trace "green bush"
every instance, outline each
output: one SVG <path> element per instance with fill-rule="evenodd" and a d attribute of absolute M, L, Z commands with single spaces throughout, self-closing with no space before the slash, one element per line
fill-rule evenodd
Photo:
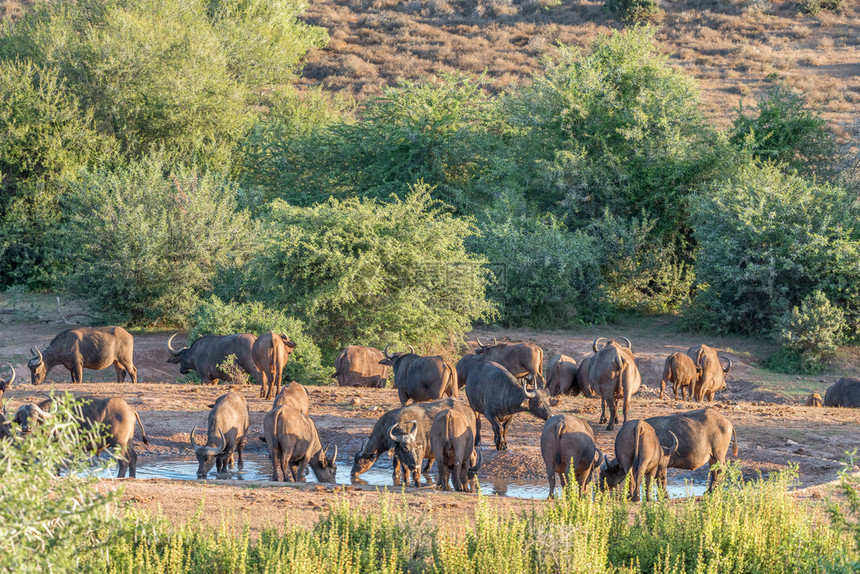
<path fill-rule="evenodd" d="M 808 180 L 798 175 L 784 173 L 779 165 L 751 163 L 740 168 L 733 178 L 713 183 L 695 199 L 693 216 L 695 236 L 700 245 L 695 268 L 699 291 L 691 311 L 700 325 L 717 331 L 750 334 L 771 334 L 778 318 L 819 289 L 844 315 L 848 334 L 856 333 L 860 324 L 860 270 L 856 265 L 860 252 L 860 209 L 853 196 L 841 188 Z"/>
<path fill-rule="evenodd" d="M 308 331 L 327 354 L 331 354 L 349 344 L 384 346 L 387 342 L 435 345 L 470 330 L 473 321 L 493 316 L 493 307 L 484 296 L 488 278 L 484 259 L 465 252 L 464 240 L 475 232 L 471 221 L 452 216 L 443 204 L 431 199 L 429 186 L 419 182 L 405 198 L 383 203 L 370 199 L 331 200 L 306 209 L 275 201 L 263 227 L 269 231 L 266 242 L 246 276 L 249 295 L 304 321 Z"/>
<path fill-rule="evenodd" d="M 816 290 L 803 299 L 799 308 L 795 306 L 776 320 L 777 339 L 786 347 L 793 349 L 801 354 L 805 362 L 811 365 L 819 363 L 823 355 L 834 352 L 841 341 L 846 326 L 844 315 L 840 309 L 834 306 L 822 291 Z"/>
<path fill-rule="evenodd" d="M 808 109 L 805 96 L 794 91 L 783 83 L 778 83 L 757 97 L 757 110 L 751 113 L 741 104 L 730 131 L 730 141 L 739 148 L 744 148 L 760 160 L 784 163 L 789 169 L 798 169 L 802 174 L 832 175 L 837 149 L 835 137 L 826 127 L 826 122 L 816 110 Z"/>
<path fill-rule="evenodd" d="M 658 0 L 605 0 L 605 5 L 608 11 L 621 20 L 632 22 L 640 22 L 649 20 L 655 16 L 660 10 Z"/>
<path fill-rule="evenodd" d="M 109 150 L 109 140 L 98 135 L 92 126 L 91 116 L 80 109 L 76 98 L 54 71 L 23 62 L 0 60 L 0 288 L 26 283 L 33 287 L 51 286 L 62 264 L 54 257 L 48 240 L 60 219 L 57 198 L 62 189 L 57 181 L 76 177 L 76 173 Z"/>
<path fill-rule="evenodd" d="M 235 186 L 214 174 L 199 174 L 192 169 L 180 168 L 171 170 L 161 157 L 154 155 L 126 167 L 86 173 L 71 186 L 62 204 L 69 220 L 63 226 L 61 243 L 66 257 L 74 258 L 75 265 L 66 284 L 69 290 L 87 299 L 100 314 L 139 324 L 185 325 L 202 295 L 211 288 L 215 276 L 223 269 L 242 265 L 254 247 L 254 235 L 245 213 L 235 210 Z"/>
<path fill-rule="evenodd" d="M 107 489 L 96 489 L 97 479 L 79 472 L 89 466 L 87 445 L 98 437 L 99 424 L 84 432 L 72 419 L 76 416 L 76 404 L 71 395 L 57 398 L 55 414 L 44 423 L 34 426 L 26 437 L 20 435 L 17 425 L 10 425 L 15 438 L 0 439 L 0 467 L 2 471 L 2 487 L 0 491 L 0 571 L 30 573 L 78 571 L 82 556 L 98 556 L 102 545 L 112 542 L 112 533 L 121 524 L 114 510 L 119 495 Z M 57 471 L 60 467 L 67 476 L 57 480 Z"/>
<path fill-rule="evenodd" d="M 270 331 L 287 334 L 297 345 L 290 355 L 284 374 L 286 381 L 295 380 L 303 384 L 329 384 L 331 371 L 323 366 L 319 348 L 307 334 L 305 326 L 300 320 L 287 316 L 282 311 L 265 307 L 261 302 L 235 303 L 226 303 L 214 295 L 199 304 L 191 319 L 191 327 L 188 338 L 188 345 L 200 335 L 214 334 L 251 333 L 258 335 Z"/>
<path fill-rule="evenodd" d="M 846 5 L 845 0 L 796 0 L 796 6 L 799 12 L 815 15 L 825 10 L 840 12 L 844 11 Z"/>
<path fill-rule="evenodd" d="M 482 233 L 469 241 L 470 248 L 484 255 L 495 278 L 488 292 L 498 306 L 500 322 L 505 325 L 547 328 L 559 328 L 599 321 L 606 317 L 607 309 L 603 301 L 601 262 L 602 250 L 594 239 L 579 231 L 571 233 L 553 219 L 529 219 L 524 217 L 499 221 L 491 220 L 482 225 Z"/>

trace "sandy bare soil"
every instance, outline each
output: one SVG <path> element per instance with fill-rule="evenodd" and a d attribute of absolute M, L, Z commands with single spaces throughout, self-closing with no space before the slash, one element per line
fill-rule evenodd
<path fill-rule="evenodd" d="M 11 361 L 19 372 L 19 381 L 4 397 L 11 411 L 23 402 L 37 401 L 49 390 L 70 391 L 77 395 L 120 396 L 139 412 L 151 442 L 148 452 L 138 441 L 139 467 L 168 456 L 190 456 L 189 432 L 193 426 L 205 427 L 210 404 L 230 388 L 242 393 L 248 401 L 251 417 L 249 452 L 265 454 L 265 445 L 255 438 L 262 435 L 262 419 L 271 404 L 258 398 L 258 388 L 177 384 L 177 367 L 167 364 L 166 333 L 136 335 L 135 359 L 141 382 L 136 385 L 113 383 L 113 368 L 99 372 L 85 371 L 83 384 L 71 385 L 68 373 L 62 367 L 50 372 L 47 383 L 37 387 L 30 385 L 26 363 L 31 345 L 43 348 L 61 328 L 56 325 L 0 324 L 0 362 Z M 759 372 L 746 351 L 729 351 L 736 363 L 726 392 L 712 405 L 731 420 L 737 431 L 740 452 L 738 460 L 745 477 L 751 478 L 797 464 L 805 496 L 820 497 L 817 488 L 835 479 L 847 452 L 860 445 L 860 409 L 809 408 L 802 406 L 797 395 L 773 391 L 785 382 L 770 386 L 754 379 Z M 140 480 L 102 481 L 106 489 L 122 482 L 125 499 L 142 508 L 159 511 L 172 518 L 190 517 L 202 506 L 219 511 L 206 513 L 208 521 L 248 522 L 254 531 L 286 523 L 311 524 L 337 500 L 345 499 L 356 506 L 372 507 L 380 502 L 376 487 L 349 485 L 335 487 L 318 485 L 286 486 L 263 482 L 185 481 Z M 394 389 L 358 389 L 309 386 L 312 415 L 324 444 L 333 441 L 350 460 L 382 412 L 400 406 Z M 518 415 L 508 431 L 509 451 L 493 451 L 491 428 L 483 425 L 483 478 L 504 480 L 523 479 L 546 480 L 539 448 L 539 437 L 543 422 L 525 413 Z M 632 403 L 632 418 L 644 418 L 688 410 L 699 406 L 656 397 L 664 357 L 697 341 L 669 332 L 641 332 L 633 341 L 638 365 L 643 375 L 643 387 Z M 404 504 L 415 513 L 432 513 L 440 521 L 456 523 L 473 508 L 477 498 L 471 495 L 439 493 L 429 488 L 397 490 L 387 498 L 394 504 Z M 590 354 L 591 340 L 607 328 L 575 332 L 505 332 L 515 339 L 535 340 L 545 348 L 547 357 L 562 350 L 578 359 Z M 601 450 L 611 454 L 615 433 L 598 424 L 600 400 L 563 396 L 555 411 L 578 415 L 591 424 Z M 496 497 L 493 502 L 513 509 L 532 508 L 542 502 Z M 797 379 L 800 388 L 823 391 L 832 381 L 822 377 Z M 707 467 L 692 473 L 674 473 L 688 479 L 705 480 Z M 340 464 L 338 481 L 349 482 L 349 468 Z M 487 331 L 477 334 L 482 337 L 493 334 Z"/>

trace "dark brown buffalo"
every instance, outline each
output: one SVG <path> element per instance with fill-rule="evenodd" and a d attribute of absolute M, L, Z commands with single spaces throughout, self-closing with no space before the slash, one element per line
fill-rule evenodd
<path fill-rule="evenodd" d="M 493 345 L 484 345 L 480 340 L 476 338 L 478 346 L 475 350 L 475 354 L 482 355 L 489 361 L 496 362 L 506 368 L 514 377 L 519 379 L 530 376 L 533 382 L 541 389 L 546 385 L 543 375 L 543 368 L 544 356 L 543 349 L 534 343 L 497 342 L 495 338 Z"/>
<path fill-rule="evenodd" d="M 827 389 L 824 400 L 824 406 L 835 407 L 860 408 L 860 379 L 847 377 L 842 377 L 833 385 Z"/>
<path fill-rule="evenodd" d="M 230 354 L 236 357 L 235 364 L 253 377 L 258 384 L 262 384 L 264 375 L 257 366 L 253 358 L 253 345 L 257 336 L 246 333 L 222 336 L 216 335 L 209 335 L 199 338 L 193 342 L 191 346 L 178 350 L 172 349 L 171 342 L 176 335 L 172 335 L 166 344 L 171 356 L 167 362 L 173 364 L 179 364 L 181 374 L 186 374 L 193 370 L 197 372 L 201 380 L 205 383 L 215 384 L 217 380 L 231 381 L 231 376 L 219 368 L 227 359 Z"/>
<path fill-rule="evenodd" d="M 566 355 L 556 355 L 549 360 L 547 371 L 547 391 L 550 396 L 555 396 L 564 394 L 573 396 L 577 396 L 581 393 L 587 398 L 591 398 L 593 394 L 590 387 L 586 382 L 585 386 L 580 384 L 584 377 L 578 375 L 582 367 L 577 367 L 576 361 L 572 358 Z"/>
<path fill-rule="evenodd" d="M 81 397 L 78 424 L 84 429 L 89 429 L 96 423 L 103 425 L 100 439 L 94 444 L 90 445 L 96 454 L 106 449 L 112 451 L 119 450 L 118 467 L 118 478 L 124 478 L 128 470 L 130 478 L 135 478 L 137 457 L 133 442 L 136 423 L 140 426 L 142 441 L 148 446 L 149 442 L 144 427 L 136 411 L 122 398 L 107 398 Z M 36 404 L 28 404 L 20 406 L 13 421 L 20 425 L 22 433 L 27 434 L 32 430 L 32 426 L 54 416 L 51 410 L 53 402 L 50 398 Z"/>
<path fill-rule="evenodd" d="M 622 401 L 624 422 L 627 422 L 630 399 L 639 390 L 641 383 L 641 375 L 634 361 L 630 341 L 622 336 L 623 345 L 614 339 L 597 338 L 593 343 L 593 350 L 596 354 L 592 356 L 588 366 L 589 370 L 588 377 L 591 387 L 596 389 L 602 400 L 602 411 L 600 423 L 608 422 L 607 430 L 611 430 L 618 419 L 617 406 L 617 399 Z M 607 341 L 603 346 L 597 347 L 601 341 Z M 608 420 L 606 414 L 607 406 L 609 411 Z"/>
<path fill-rule="evenodd" d="M 726 389 L 726 378 L 732 366 L 732 362 L 730 358 L 718 355 L 716 350 L 704 344 L 688 348 L 687 355 L 693 360 L 700 372 L 697 382 L 694 387 L 694 399 L 702 403 L 705 399 L 712 401 L 714 394 Z M 721 359 L 727 360 L 727 366 L 723 367 Z"/>
<path fill-rule="evenodd" d="M 0 378 L 0 399 L 2 399 L 3 394 L 8 388 L 12 386 L 16 377 L 15 371 L 11 364 L 7 363 L 11 371 L 11 375 L 9 379 L 4 379 Z"/>
<path fill-rule="evenodd" d="M 326 456 L 328 446 L 323 450 L 316 427 L 310 418 L 297 409 L 287 406 L 274 407 L 265 415 L 263 423 L 266 443 L 270 451 L 270 457 L 273 467 L 272 481 L 279 481 L 279 467 L 284 481 L 304 482 L 305 469 L 309 466 L 319 482 L 334 483 L 336 479 L 336 464 L 337 448 L 336 444 L 331 457 Z"/>
<path fill-rule="evenodd" d="M 242 453 L 247 441 L 247 432 L 249 424 L 249 413 L 246 401 L 242 395 L 231 391 L 217 399 L 208 416 L 207 427 L 207 440 L 204 446 L 197 446 L 194 439 L 195 427 L 191 430 L 190 439 L 191 445 L 195 452 L 199 465 L 197 473 L 198 479 L 205 479 L 212 466 L 216 463 L 216 473 L 225 472 L 233 457 L 234 450 L 238 455 L 238 469 L 243 469 Z"/>
<path fill-rule="evenodd" d="M 733 443 L 733 455 L 737 457 L 738 449 L 735 431 L 730 421 L 711 407 L 687 412 L 645 419 L 654 429 L 662 445 L 673 444 L 673 433 L 679 442 L 677 450 L 671 456 L 667 466 L 687 470 L 695 470 L 707 463 L 710 464 L 709 487 L 707 491 L 711 491 L 719 480 L 722 470 L 715 467 L 715 464 L 724 465 L 729 446 Z"/>
<path fill-rule="evenodd" d="M 629 484 L 631 501 L 640 501 L 640 486 L 645 478 L 645 499 L 650 502 L 651 480 L 655 479 L 659 487 L 668 498 L 668 492 L 666 487 L 667 469 L 671 456 L 678 450 L 679 439 L 670 431 L 673 441 L 669 447 L 662 445 L 653 427 L 645 421 L 631 420 L 624 424 L 615 439 L 615 460 L 609 460 L 601 467 L 600 476 L 601 487 L 614 488 L 623 481 L 627 474 L 632 472 Z"/>
<path fill-rule="evenodd" d="M 62 365 L 69 370 L 73 383 L 82 383 L 82 368 L 101 370 L 113 365 L 116 371 L 117 382 L 122 383 L 128 373 L 133 383 L 137 383 L 137 370 L 133 364 L 133 337 L 122 327 L 92 327 L 70 329 L 63 331 L 57 335 L 42 353 L 37 349 L 30 349 L 33 356 L 28 362 L 32 384 L 37 385 L 42 383 L 51 369 L 58 365 Z"/>
<path fill-rule="evenodd" d="M 274 391 L 275 397 L 280 391 L 282 373 L 289 359 L 289 355 L 296 346 L 296 342 L 290 341 L 286 334 L 278 334 L 270 331 L 257 337 L 252 346 L 252 353 L 253 359 L 262 376 L 260 398 L 271 399 Z"/>
<path fill-rule="evenodd" d="M 686 398 L 687 391 L 692 399 L 694 386 L 700 378 L 701 372 L 691 357 L 683 353 L 677 352 L 668 356 L 665 362 L 663 374 L 661 380 L 659 397 L 661 400 L 667 383 L 672 383 L 672 387 L 674 398 L 678 399 L 679 389 L 682 400 Z"/>
<path fill-rule="evenodd" d="M 480 444 L 480 414 L 484 414 L 494 430 L 494 440 L 497 450 L 507 450 L 506 432 L 508 426 L 516 413 L 527 411 L 544 421 L 553 415 L 546 393 L 540 389 L 528 390 L 524 380 L 521 384 L 515 377 L 500 364 L 490 361 L 474 364 L 470 371 L 465 391 L 471 407 L 475 412 L 476 422 L 476 444 Z"/>
<path fill-rule="evenodd" d="M 470 370 L 476 365 L 486 362 L 486 359 L 484 355 L 468 354 L 462 357 L 457 363 L 455 368 L 457 373 L 457 377 L 458 387 L 461 388 L 465 386 L 468 380 Z"/>
<path fill-rule="evenodd" d="M 307 389 L 303 386 L 293 380 L 280 391 L 274 400 L 272 409 L 282 406 L 289 406 L 298 410 L 306 416 L 309 412 L 309 395 Z"/>
<path fill-rule="evenodd" d="M 819 407 L 823 406 L 823 401 L 819 393 L 812 393 L 806 398 L 805 406 L 810 407 Z"/>
<path fill-rule="evenodd" d="M 457 399 L 447 398 L 439 400 L 417 403 L 387 412 L 375 424 L 368 441 L 355 456 L 351 476 L 352 482 L 361 483 L 359 475 L 370 469 L 380 454 L 387 452 L 394 457 L 393 483 L 400 486 L 402 480 L 407 480 L 407 475 L 411 474 L 416 484 L 420 484 L 421 462 L 427 458 L 426 471 L 434 459 L 428 435 L 434 418 L 440 412 L 446 409 L 454 409 L 464 415 L 469 423 L 474 429 L 474 414 L 467 404 Z"/>
<path fill-rule="evenodd" d="M 386 386 L 389 366 L 380 364 L 386 357 L 378 348 L 352 345 L 344 349 L 335 360 L 335 373 L 330 376 L 336 379 L 339 386 L 382 388 Z"/>
<path fill-rule="evenodd" d="M 379 364 L 391 366 L 394 373 L 394 385 L 397 389 L 401 405 L 405 406 L 410 399 L 415 403 L 436 400 L 446 396 L 457 398 L 458 394 L 457 373 L 455 368 L 441 356 L 419 356 L 413 352 L 388 354 L 389 344 L 384 351 L 385 358 Z"/>
<path fill-rule="evenodd" d="M 480 466 L 480 455 L 475 455 L 474 440 L 474 429 L 465 415 L 454 409 L 446 409 L 436 415 L 431 426 L 429 436 L 432 451 L 437 463 L 439 473 L 436 487 L 445 490 L 450 490 L 449 479 L 450 474 L 455 491 L 470 491 L 470 475 L 474 478 Z M 473 463 L 477 456 L 477 464 Z"/>
<path fill-rule="evenodd" d="M 549 498 L 554 497 L 555 475 L 558 474 L 562 489 L 564 489 L 570 467 L 573 466 L 575 475 L 579 488 L 580 496 L 583 496 L 595 468 L 601 464 L 603 455 L 596 446 L 592 429 L 587 423 L 572 415 L 555 415 L 546 420 L 540 439 L 541 452 L 545 463 L 549 487 Z"/>

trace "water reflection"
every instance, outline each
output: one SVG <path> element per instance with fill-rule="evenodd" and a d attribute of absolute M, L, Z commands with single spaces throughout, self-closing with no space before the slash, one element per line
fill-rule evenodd
<path fill-rule="evenodd" d="M 192 457 L 179 457 L 158 456 L 154 457 L 138 457 L 137 479 L 155 479 L 196 480 L 197 460 Z M 521 498 L 536 499 L 546 498 L 549 492 L 547 480 L 509 480 L 485 478 L 480 480 L 481 489 L 484 494 Z M 213 470 L 208 474 L 207 479 L 246 481 L 269 481 L 273 469 L 267 455 L 245 453 L 244 458 L 244 467 L 242 471 L 235 469 L 222 473 L 217 473 Z M 364 484 L 397 489 L 392 484 L 392 462 L 387 459 L 379 459 L 373 467 L 353 483 Z M 706 484 L 692 483 L 670 477 L 668 488 L 670 498 L 677 498 L 702 495 L 706 489 Z M 345 456 L 338 460 L 338 483 L 345 483 L 349 481 L 349 474 L 353 461 Z M 94 474 L 101 478 L 115 478 L 117 472 L 115 463 L 107 468 L 95 469 Z M 422 486 L 432 486 L 435 482 L 435 476 L 423 475 Z M 305 480 L 310 483 L 317 482 L 313 472 L 307 472 Z"/>

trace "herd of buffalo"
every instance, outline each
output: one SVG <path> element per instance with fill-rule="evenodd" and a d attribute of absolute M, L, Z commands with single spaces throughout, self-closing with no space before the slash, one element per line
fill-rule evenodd
<path fill-rule="evenodd" d="M 390 367 L 402 407 L 383 413 L 355 456 L 350 477 L 356 483 L 384 452 L 393 457 L 395 486 L 411 479 L 420 486 L 422 473 L 437 461 L 439 488 L 472 491 L 483 457 L 475 447 L 481 443 L 481 415 L 491 424 L 496 450 L 507 450 L 507 429 L 515 414 L 525 411 L 546 422 L 539 440 L 552 497 L 557 475 L 563 488 L 570 469 L 582 490 L 595 475 L 603 487 L 616 487 L 630 474 L 630 495 L 636 501 L 644 478 L 647 499 L 652 479 L 665 491 L 667 467 L 694 470 L 710 462 L 709 490 L 716 483 L 730 446 L 737 457 L 737 439 L 731 422 L 711 407 L 643 420 L 628 420 L 632 396 L 639 390 L 641 379 L 628 338 L 597 339 L 592 344 L 593 354 L 578 362 L 563 354 L 549 359 L 545 377 L 543 349 L 533 343 L 478 342 L 477 347 L 454 365 L 441 356 L 421 356 L 411 351 L 392 353 L 364 346 L 349 346 L 336 358 L 334 377 L 341 386 L 385 387 Z M 296 344 L 287 335 L 271 332 L 259 336 L 244 334 L 203 336 L 178 351 L 168 339 L 169 363 L 178 364 L 182 374 L 195 371 L 205 383 L 231 379 L 221 368 L 229 356 L 260 385 L 260 398 L 274 399 L 272 409 L 264 416 L 264 437 L 273 467 L 272 480 L 303 481 L 308 465 L 320 482 L 335 482 L 338 445 L 323 447 L 310 413 L 310 398 L 304 386 L 293 382 L 281 389 L 282 372 Z M 99 370 L 114 365 L 119 383 L 128 375 L 135 384 L 138 372 L 132 361 L 134 338 L 122 327 L 95 327 L 64 330 L 42 352 L 34 348 L 28 364 L 33 385 L 42 383 L 51 369 L 61 364 L 70 371 L 73 382 L 82 382 L 82 368 Z M 199 463 L 197 478 L 205 478 L 214 464 L 218 473 L 233 465 L 235 453 L 241 470 L 248 437 L 249 410 L 243 395 L 230 391 L 217 400 L 209 412 L 205 444 L 197 446 L 194 427 L 189 437 Z M 732 361 L 704 344 L 667 356 L 660 386 L 661 399 L 670 382 L 674 397 L 704 402 L 725 389 Z M 104 424 L 105 434 L 99 449 L 118 449 L 120 478 L 135 475 L 137 457 L 132 440 L 138 424 L 144 444 L 149 444 L 141 419 L 122 397 L 86 400 L 81 412 L 80 425 Z M 615 459 L 608 458 L 597 448 L 591 426 L 575 416 L 554 413 L 549 397 L 563 394 L 601 397 L 601 421 L 611 431 L 623 412 L 623 423 L 615 439 Z M 53 416 L 51 398 L 36 404 L 22 404 L 10 420 L 0 414 L 0 439 L 16 431 L 27 434 L 33 425 Z M 842 378 L 822 398 L 812 394 L 806 404 L 860 408 L 860 379 Z M 0 378 L 0 396 L 15 380 L 13 366 L 9 379 Z"/>

